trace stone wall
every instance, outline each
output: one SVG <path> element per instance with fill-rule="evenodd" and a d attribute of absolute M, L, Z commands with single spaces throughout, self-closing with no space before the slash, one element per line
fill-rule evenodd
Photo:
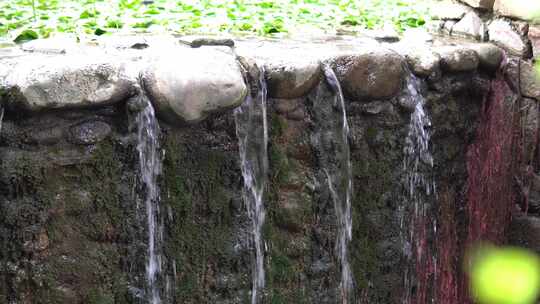
<path fill-rule="evenodd" d="M 250 253 L 248 215 L 241 196 L 243 184 L 232 109 L 254 90 L 263 63 L 268 84 L 268 101 L 270 182 L 266 191 L 267 220 L 264 228 L 266 280 L 265 303 L 338 303 L 339 268 L 335 247 L 336 224 L 333 206 L 320 164 L 322 153 L 332 153 L 332 143 L 323 147 L 313 139 L 329 108 L 317 106 L 314 100 L 331 94 L 321 72 L 321 61 L 333 67 L 343 87 L 351 132 L 350 141 L 354 189 L 352 205 L 353 227 L 350 260 L 356 283 L 355 293 L 361 303 L 398 303 L 405 292 L 403 281 L 407 249 L 401 237 L 398 206 L 403 194 L 403 150 L 414 104 L 406 80 L 413 76 L 419 78 L 419 92 L 426 100 L 425 108 L 433 120 L 431 150 L 434 157 L 433 176 L 438 186 L 438 199 L 433 209 L 441 228 L 440 238 L 430 240 L 432 247 L 441 247 L 439 255 L 445 277 L 457 278 L 461 273 L 461 254 L 467 226 L 466 206 L 467 150 L 477 139 L 477 127 L 491 91 L 490 85 L 496 74 L 504 75 L 513 91 L 507 117 L 520 116 L 526 133 L 524 163 L 536 163 L 537 141 L 533 140 L 538 128 L 538 107 L 534 99 L 522 98 L 520 91 L 535 99 L 540 94 L 524 75 L 526 63 L 514 59 L 502 67 L 503 51 L 490 44 L 465 44 L 426 42 L 422 45 L 384 44 L 362 39 L 304 42 L 238 41 L 234 53 L 227 47 L 188 48 L 174 39 L 135 38 L 106 46 L 54 45 L 43 50 L 38 42 L 0 54 L 0 103 L 6 110 L 0 140 L 0 303 L 139 303 L 133 288 L 143 273 L 144 225 L 136 215 L 137 166 L 136 139 L 130 117 L 141 108 L 131 97 L 146 91 L 156 108 L 162 132 L 160 140 L 164 153 L 164 169 L 160 178 L 162 214 L 166 214 L 165 255 L 171 262 L 165 272 L 173 277 L 174 303 L 250 303 Z M 453 304 L 443 293 L 450 288 L 433 287 L 436 303 Z M 527 232 L 527 219 L 515 224 Z M 514 230 L 518 237 L 531 238 L 527 234 Z M 525 186 L 531 183 L 530 178 L 521 180 Z"/>
<path fill-rule="evenodd" d="M 433 17 L 437 20 L 433 25 L 434 30 L 454 36 L 471 38 L 481 41 L 489 41 L 502 47 L 512 55 L 527 59 L 540 57 L 540 4 L 536 1 L 490 0 L 464 0 L 460 2 L 452 0 L 443 0 L 445 1 L 434 2 L 432 8 Z"/>

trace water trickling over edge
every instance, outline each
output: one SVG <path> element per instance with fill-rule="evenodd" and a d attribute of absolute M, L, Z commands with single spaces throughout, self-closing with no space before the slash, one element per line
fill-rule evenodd
<path fill-rule="evenodd" d="M 0 108 L 0 134 L 2 129 L 2 125 L 4 114 L 4 109 L 1 105 Z"/>
<path fill-rule="evenodd" d="M 252 304 L 259 303 L 262 298 L 262 294 L 265 284 L 264 257 L 264 242 L 262 238 L 262 229 L 265 219 L 264 192 L 267 183 L 268 165 L 268 153 L 267 149 L 268 139 L 267 112 L 267 93 L 266 82 L 264 78 L 265 71 L 261 66 L 260 73 L 258 91 L 254 97 L 250 92 L 241 106 L 235 109 L 234 114 L 236 126 L 236 132 L 239 142 L 239 150 L 241 165 L 241 169 L 244 181 L 244 191 L 243 196 L 246 207 L 252 226 L 252 242 L 254 249 L 254 260 L 252 268 Z"/>
<path fill-rule="evenodd" d="M 407 96 L 414 107 L 408 127 L 408 133 L 405 141 L 403 166 L 404 184 L 404 196 L 400 208 L 400 223 L 406 263 L 404 277 L 404 287 L 405 291 L 402 300 L 404 304 L 416 303 L 420 304 L 429 303 L 434 303 L 433 288 L 436 275 L 437 261 L 434 245 L 434 237 L 436 233 L 436 216 L 437 210 L 434 205 L 435 201 L 435 183 L 432 175 L 434 166 L 433 157 L 430 151 L 430 133 L 431 121 L 425 110 L 425 101 L 420 92 L 421 82 L 411 72 L 407 79 Z"/>
<path fill-rule="evenodd" d="M 332 169 L 328 167 L 324 169 L 327 179 L 328 186 L 331 194 L 335 209 L 338 229 L 337 236 L 336 248 L 341 266 L 341 274 L 340 291 L 343 304 L 353 303 L 354 299 L 354 283 L 348 257 L 349 253 L 349 244 L 352 239 L 352 225 L 351 202 L 353 188 L 352 187 L 352 167 L 349 144 L 348 140 L 350 132 L 346 113 L 345 102 L 340 84 L 332 68 L 323 64 L 323 70 L 327 81 L 334 91 L 333 109 L 339 109 L 340 113 L 340 118 L 336 127 L 339 133 L 337 137 L 340 147 L 338 153 L 334 156 L 337 167 Z"/>
<path fill-rule="evenodd" d="M 159 285 L 159 277 L 162 271 L 162 258 L 161 253 L 163 245 L 163 224 L 160 220 L 159 212 L 159 196 L 158 177 L 161 173 L 162 169 L 162 160 L 159 139 L 160 130 L 153 107 L 149 100 L 141 93 L 139 101 L 146 107 L 139 112 L 135 118 L 137 129 L 137 138 L 138 142 L 137 147 L 139 162 L 140 177 L 143 188 L 143 199 L 146 212 L 148 238 L 147 243 L 146 272 L 145 300 L 152 304 L 158 304 L 162 303 Z"/>

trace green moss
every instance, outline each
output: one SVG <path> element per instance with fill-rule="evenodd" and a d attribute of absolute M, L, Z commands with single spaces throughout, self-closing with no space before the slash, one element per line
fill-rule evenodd
<path fill-rule="evenodd" d="M 169 238 L 166 243 L 168 255 L 176 260 L 179 275 L 179 285 L 176 291 L 177 300 L 184 303 L 198 303 L 208 301 L 208 286 L 205 282 L 208 274 L 216 269 L 231 269 L 234 257 L 232 256 L 233 218 L 231 207 L 231 202 L 233 198 L 233 182 L 238 176 L 232 178 L 230 174 L 237 174 L 238 170 L 223 151 L 214 150 L 203 145 L 188 146 L 173 134 L 168 136 L 165 143 L 166 155 L 164 162 L 162 194 L 163 202 L 170 207 L 174 223 L 168 223 Z"/>

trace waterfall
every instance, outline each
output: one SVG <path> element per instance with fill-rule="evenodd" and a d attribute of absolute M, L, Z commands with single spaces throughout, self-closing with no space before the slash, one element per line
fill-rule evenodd
<path fill-rule="evenodd" d="M 405 255 L 407 259 L 404 278 L 405 292 L 403 299 L 403 304 L 416 303 L 433 303 L 433 296 L 428 300 L 430 289 L 428 285 L 433 284 L 437 263 L 431 242 L 432 237 L 436 232 L 436 210 L 433 206 L 435 191 L 435 185 L 432 175 L 434 163 L 430 149 L 430 133 L 431 121 L 425 110 L 425 101 L 420 92 L 421 82 L 411 73 L 406 80 L 409 102 L 414 105 L 414 110 L 411 115 L 405 142 L 403 167 L 404 181 L 404 196 L 400 208 L 400 221 Z"/>
<path fill-rule="evenodd" d="M 4 114 L 4 108 L 0 106 L 0 134 L 2 129 L 2 125 Z"/>
<path fill-rule="evenodd" d="M 267 181 L 268 167 L 268 155 L 267 148 L 268 138 L 267 115 L 266 111 L 267 95 L 266 83 L 264 78 L 265 70 L 261 67 L 259 82 L 259 89 L 255 97 L 249 94 L 243 104 L 235 110 L 234 114 L 236 126 L 236 132 L 239 143 L 239 151 L 241 163 L 241 169 L 244 181 L 244 191 L 243 195 L 249 217 L 252 225 L 251 230 L 255 255 L 252 270 L 252 304 L 261 302 L 263 289 L 265 285 L 264 256 L 264 243 L 262 237 L 262 228 L 265 220 L 264 195 L 264 190 Z"/>
<path fill-rule="evenodd" d="M 157 181 L 158 177 L 161 173 L 162 165 L 161 151 L 159 145 L 159 138 L 160 130 L 152 105 L 146 97 L 142 94 L 138 97 L 146 107 L 136 115 L 137 135 L 138 143 L 137 147 L 139 162 L 140 177 L 142 182 L 144 207 L 146 211 L 148 241 L 147 249 L 145 299 L 148 303 L 155 304 L 159 304 L 162 302 L 160 293 L 159 282 L 160 275 L 162 271 L 162 259 L 161 254 L 163 243 L 163 224 L 159 218 L 159 189 Z"/>
<path fill-rule="evenodd" d="M 354 299 L 354 285 L 353 278 L 348 258 L 348 248 L 349 244 L 352 239 L 352 221 L 351 208 L 352 186 L 352 167 L 349 144 L 348 140 L 349 136 L 349 128 L 345 106 L 345 102 L 340 84 L 333 70 L 328 66 L 324 64 L 323 68 L 326 79 L 328 83 L 332 88 L 334 92 L 332 104 L 334 111 L 339 111 L 338 118 L 332 127 L 334 140 L 338 147 L 335 155 L 328 155 L 328 163 L 324 165 L 324 170 L 336 214 L 337 226 L 337 232 L 336 249 L 341 267 L 341 273 L 340 292 L 343 304 L 353 303 Z"/>

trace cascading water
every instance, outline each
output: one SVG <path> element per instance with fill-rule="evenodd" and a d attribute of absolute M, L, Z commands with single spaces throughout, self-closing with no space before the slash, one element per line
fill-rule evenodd
<path fill-rule="evenodd" d="M 337 222 L 337 234 L 336 249 L 341 267 L 341 271 L 340 294 L 343 304 L 353 303 L 354 299 L 354 282 L 348 258 L 349 252 L 348 248 L 349 244 L 352 239 L 352 220 L 351 209 L 352 185 L 352 166 L 348 141 L 349 135 L 349 127 L 346 113 L 345 102 L 340 84 L 332 68 L 323 64 L 324 73 L 328 84 L 332 87 L 334 94 L 332 103 L 333 109 L 340 112 L 333 128 L 336 132 L 333 136 L 338 148 L 335 155 L 329 156 L 328 162 L 324 167 L 328 185 L 334 206 Z"/>
<path fill-rule="evenodd" d="M 2 123 L 4 115 L 4 108 L 0 106 L 0 133 L 2 129 Z"/>
<path fill-rule="evenodd" d="M 162 299 L 159 284 L 160 275 L 162 271 L 162 258 L 161 253 L 163 245 L 163 223 L 160 221 L 158 176 L 161 174 L 162 166 L 162 157 L 159 145 L 159 139 L 160 129 L 152 105 L 142 92 L 139 97 L 141 104 L 145 107 L 137 115 L 135 119 L 137 127 L 137 135 L 138 143 L 137 148 L 139 160 L 140 179 L 142 184 L 144 207 L 146 211 L 147 227 L 147 232 L 148 236 L 147 241 L 146 282 L 144 299 L 147 303 L 156 304 L 162 303 Z"/>
<path fill-rule="evenodd" d="M 432 240 L 436 230 L 436 208 L 434 208 L 435 185 L 432 175 L 434 163 L 432 155 L 429 148 L 430 144 L 430 133 L 431 121 L 424 108 L 425 102 L 420 92 L 420 81 L 411 73 L 407 79 L 407 94 L 408 102 L 414 105 L 414 110 L 410 119 L 404 150 L 405 155 L 403 163 L 404 185 L 404 195 L 400 209 L 400 222 L 406 260 L 404 283 L 405 290 L 403 300 L 403 304 L 417 303 L 434 303 L 433 290 L 437 262 Z"/>
<path fill-rule="evenodd" d="M 252 238 L 254 249 L 254 260 L 252 268 L 252 304 L 259 303 L 262 301 L 262 294 L 265 283 L 264 258 L 264 242 L 262 238 L 262 229 L 265 219 L 264 192 L 267 181 L 268 167 L 268 153 L 267 149 L 268 139 L 267 112 L 266 114 L 267 92 L 266 83 L 264 77 L 265 69 L 261 67 L 259 83 L 259 89 L 255 97 L 249 94 L 243 104 L 234 111 L 236 127 L 236 132 L 239 142 L 239 149 L 242 173 L 244 181 L 244 200 L 246 207 L 252 226 Z"/>

